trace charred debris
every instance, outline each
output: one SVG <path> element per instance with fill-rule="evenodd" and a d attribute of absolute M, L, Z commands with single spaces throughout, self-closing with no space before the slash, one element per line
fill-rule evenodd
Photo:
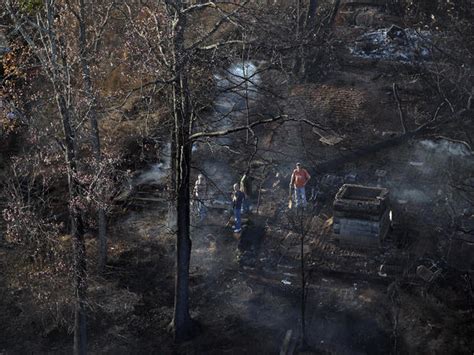
<path fill-rule="evenodd" d="M 474 189 L 472 48 L 472 13 L 467 13 L 467 2 L 381 1 L 178 1 L 143 3 L 92 2 L 80 0 L 66 2 L 9 1 L 0 7 L 0 62 L 1 185 L 0 254 L 0 354 L 67 352 L 152 353 L 345 354 L 472 353 L 474 349 Z M 290 180 L 296 162 L 301 162 L 311 177 L 305 187 L 307 204 L 297 206 Z M 246 191 L 245 207 L 236 214 L 234 184 Z M 196 180 L 205 185 L 196 196 Z M 243 228 L 235 227 L 238 214 Z M 95 215 L 103 215 L 100 227 Z"/>

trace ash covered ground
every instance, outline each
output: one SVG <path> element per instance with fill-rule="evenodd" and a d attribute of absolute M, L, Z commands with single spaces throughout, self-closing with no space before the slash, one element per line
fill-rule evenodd
<path fill-rule="evenodd" d="M 408 81 L 396 68 L 373 68 L 372 59 L 405 62 L 416 55 L 428 60 L 430 55 L 413 51 L 410 43 L 392 44 L 386 39 L 387 29 L 367 32 L 352 51 L 357 62 L 343 65 L 329 74 L 323 82 L 288 85 L 284 105 L 289 115 L 302 118 L 317 116 L 333 130 L 322 132 L 298 122 L 256 130 L 261 137 L 256 153 L 246 134 L 234 134 L 221 139 L 215 145 L 197 144 L 194 148 L 194 180 L 199 172 L 207 176 L 210 192 L 207 218 L 201 223 L 193 218 L 190 293 L 192 316 L 198 323 L 199 333 L 195 339 L 180 345 L 173 344 L 167 329 L 172 316 L 175 258 L 175 239 L 168 215 L 165 186 L 169 167 L 169 147 L 163 144 L 159 157 L 144 171 L 137 173 L 121 202 L 123 210 L 112 222 L 110 262 L 104 276 L 90 283 L 91 315 L 89 340 L 91 351 L 108 353 L 253 354 L 279 353 L 286 346 L 287 353 L 298 352 L 298 341 L 301 335 L 301 237 L 294 223 L 295 210 L 288 210 L 288 180 L 295 162 L 301 161 L 313 175 L 307 196 L 313 198 L 303 216 L 307 229 L 303 247 L 306 281 L 306 333 L 312 353 L 349 354 L 427 353 L 469 353 L 473 352 L 473 238 L 474 211 L 465 190 L 473 187 L 474 160 L 470 148 L 451 137 L 417 137 L 370 154 L 350 155 L 351 148 L 369 145 L 401 134 L 395 103 L 390 96 L 393 81 Z M 333 204 L 335 194 L 344 182 L 389 188 L 392 228 L 379 247 L 373 248 L 349 248 L 338 245 L 332 238 Z M 59 327 L 43 328 L 41 319 L 24 319 L 28 304 L 24 290 L 9 284 L 7 259 L 15 255 L 1 248 L 3 276 L 0 280 L 3 313 L 10 321 L 0 326 L 3 336 L 0 348 L 13 353 L 36 351 L 64 351 L 66 330 Z M 226 73 L 215 73 L 222 90 L 207 118 L 220 129 L 245 118 L 247 110 L 256 110 L 260 99 L 258 86 L 269 78 L 257 74 L 258 62 L 235 63 Z M 256 195 L 252 201 L 252 213 L 244 216 L 244 229 L 240 235 L 232 233 L 230 195 L 232 184 L 238 181 L 250 162 Z M 225 88 L 239 81 L 243 75 L 256 78 L 250 89 L 251 108 L 242 104 L 242 93 L 228 95 Z M 23 331 L 24 344 L 13 342 L 16 332 L 30 324 L 31 331 Z M 414 77 L 403 89 L 411 93 L 420 89 Z M 412 124 L 428 119 L 422 115 L 414 116 Z M 408 31 L 408 41 L 417 41 L 416 35 Z M 420 265 L 429 271 L 424 274 L 417 272 Z"/>
<path fill-rule="evenodd" d="M 239 179 L 248 162 L 241 158 L 249 154 L 245 135 L 234 135 L 225 139 L 225 147 L 200 145 L 195 146 L 196 176 L 199 171 L 209 178 L 210 193 L 207 218 L 200 224 L 195 217 L 192 228 L 191 287 L 192 316 L 199 322 L 200 334 L 195 340 L 177 347 L 171 343 L 165 329 L 172 316 L 174 239 L 168 228 L 166 204 L 157 202 L 162 197 L 158 186 L 164 183 L 161 170 L 153 182 L 140 180 L 142 185 L 130 199 L 130 211 L 116 226 L 117 235 L 139 246 L 117 256 L 111 264 L 120 272 L 110 274 L 111 281 L 138 296 L 122 328 L 111 331 L 110 351 L 130 350 L 151 351 L 159 345 L 164 352 L 199 353 L 277 353 L 283 347 L 287 336 L 289 351 L 297 351 L 301 328 L 301 312 L 300 235 L 293 221 L 295 210 L 288 210 L 288 183 L 294 161 L 304 161 L 313 177 L 308 193 L 313 199 L 305 213 L 308 231 L 304 241 L 305 271 L 307 279 L 306 308 L 307 339 L 312 351 L 319 353 L 411 353 L 425 352 L 468 353 L 472 347 L 470 320 L 472 316 L 470 280 L 473 261 L 464 255 L 469 247 L 460 243 L 460 223 L 468 223 L 472 216 L 471 206 L 456 185 L 469 177 L 474 168 L 472 152 L 462 143 L 446 139 L 417 139 L 326 169 L 322 163 L 341 156 L 338 147 L 322 143 L 320 137 L 300 123 L 290 123 L 277 129 L 259 132 L 263 136 L 262 145 L 251 161 L 256 195 L 252 202 L 252 213 L 244 217 L 244 229 L 241 235 L 232 234 L 230 194 L 232 184 Z M 349 248 L 339 246 L 332 238 L 332 204 L 336 193 L 343 183 L 355 183 L 367 186 L 380 186 L 389 188 L 393 223 L 391 231 L 378 248 Z M 344 120 L 355 112 L 362 114 L 358 122 L 348 122 L 351 128 L 369 124 L 374 128 L 371 139 L 381 139 L 399 129 L 397 120 L 390 126 L 377 125 L 362 105 L 354 107 L 343 101 L 349 112 L 340 111 L 335 119 Z M 297 87 L 293 99 L 302 101 L 315 94 L 317 110 L 325 111 L 324 100 L 318 97 L 331 97 L 331 81 L 320 85 Z M 337 75 L 339 87 L 341 78 L 363 77 L 363 72 L 349 72 Z M 428 269 L 432 278 L 421 277 L 417 270 L 420 265 Z M 362 93 L 368 89 L 366 81 L 352 89 Z M 366 142 L 367 136 L 361 133 L 358 142 Z M 97 339 L 97 347 L 103 346 L 103 339 Z M 234 120 L 243 119 L 236 113 Z"/>

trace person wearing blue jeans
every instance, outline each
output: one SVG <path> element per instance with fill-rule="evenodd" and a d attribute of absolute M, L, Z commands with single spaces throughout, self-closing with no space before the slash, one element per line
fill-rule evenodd
<path fill-rule="evenodd" d="M 295 201 L 297 209 L 299 206 L 306 207 L 307 202 L 305 192 L 305 188 L 304 186 L 302 187 L 295 187 Z"/>
<path fill-rule="evenodd" d="M 203 201 L 198 201 L 198 206 L 197 210 L 199 215 L 199 220 L 201 223 L 205 220 L 207 213 L 207 209 Z"/>
<path fill-rule="evenodd" d="M 301 207 L 305 208 L 307 204 L 305 192 L 305 186 L 311 177 L 306 169 L 302 168 L 301 164 L 297 162 L 296 167 L 292 174 L 290 184 L 290 188 L 294 188 L 296 206 L 297 208 Z"/>
<path fill-rule="evenodd" d="M 234 233 L 238 233 L 241 232 L 241 211 L 243 202 L 245 198 L 245 194 L 241 191 L 240 192 L 240 187 L 238 183 L 237 183 L 233 185 L 233 189 L 234 189 L 232 197 L 233 204 L 234 218 L 235 223 L 234 228 Z"/>

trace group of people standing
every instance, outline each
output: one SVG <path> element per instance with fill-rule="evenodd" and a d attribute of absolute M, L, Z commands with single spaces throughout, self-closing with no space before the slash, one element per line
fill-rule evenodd
<path fill-rule="evenodd" d="M 233 230 L 235 234 L 241 232 L 242 226 L 242 213 L 246 214 L 250 212 L 251 208 L 252 188 L 252 178 L 250 175 L 250 168 L 248 168 L 242 177 L 239 183 L 235 183 L 233 186 L 232 198 L 234 218 L 234 225 Z M 290 197 L 294 193 L 296 208 L 304 208 L 307 204 L 305 191 L 305 187 L 311 177 L 307 170 L 302 167 L 301 163 L 297 163 L 295 168 L 292 173 L 290 181 Z M 198 213 L 200 222 L 203 222 L 207 214 L 207 208 L 204 202 L 207 200 L 208 190 L 207 184 L 204 175 L 199 174 L 194 186 L 193 195 L 193 202 Z"/>
<path fill-rule="evenodd" d="M 245 214 L 250 213 L 252 192 L 252 178 L 249 173 L 251 169 L 247 169 L 240 181 L 240 183 L 235 183 L 233 186 L 233 190 L 231 200 L 232 200 L 234 215 L 234 226 L 233 231 L 238 234 L 241 230 L 241 217 L 243 212 Z M 194 186 L 193 193 L 193 203 L 201 223 L 204 221 L 207 215 L 207 208 L 205 202 L 208 198 L 208 189 L 206 180 L 203 174 L 199 174 Z"/>

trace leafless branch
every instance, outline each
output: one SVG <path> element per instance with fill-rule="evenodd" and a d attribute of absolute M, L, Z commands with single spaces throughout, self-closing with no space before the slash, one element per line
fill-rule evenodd
<path fill-rule="evenodd" d="M 205 46 L 198 47 L 197 50 L 203 50 L 201 51 L 210 50 L 214 50 L 224 46 L 238 44 L 244 44 L 245 42 L 241 40 L 227 40 L 229 41 L 220 42 Z"/>
<path fill-rule="evenodd" d="M 203 132 L 198 132 L 189 136 L 190 140 L 195 140 L 199 138 L 208 137 L 218 137 L 223 136 L 242 131 L 249 130 L 257 126 L 275 122 L 279 121 L 288 117 L 285 115 L 280 115 L 275 117 L 264 119 L 259 120 L 249 124 L 235 127 L 227 129 L 217 131 Z"/>
<path fill-rule="evenodd" d="M 192 5 L 184 9 L 181 13 L 191 13 L 191 12 L 207 8 L 217 8 L 217 6 L 215 2 L 210 1 L 210 2 L 199 4 Z"/>
<path fill-rule="evenodd" d="M 401 100 L 399 96 L 397 87 L 396 83 L 393 83 L 393 91 L 394 97 L 397 103 L 398 110 L 401 124 L 404 135 L 407 131 L 406 120 L 403 112 L 401 104 Z"/>
<path fill-rule="evenodd" d="M 239 5 L 236 9 L 222 17 L 221 18 L 220 20 L 216 22 L 212 29 L 208 31 L 205 35 L 188 47 L 186 50 L 194 50 L 198 48 L 206 41 L 214 35 L 221 27 L 224 23 L 229 22 L 231 18 L 249 3 L 249 0 L 245 0 L 243 4 Z"/>

